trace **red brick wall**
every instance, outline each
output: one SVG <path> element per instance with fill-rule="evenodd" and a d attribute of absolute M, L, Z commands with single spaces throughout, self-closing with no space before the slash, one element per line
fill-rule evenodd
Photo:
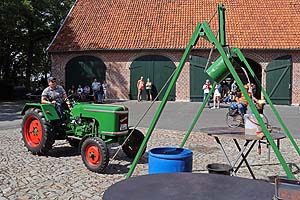
<path fill-rule="evenodd" d="M 128 99 L 130 84 L 130 70 L 129 68 L 132 62 L 138 57 L 152 54 L 165 56 L 172 60 L 177 67 L 183 54 L 183 51 L 173 51 L 107 51 L 97 52 L 95 51 L 91 52 L 69 53 L 52 53 L 52 72 L 60 81 L 65 82 L 65 66 L 72 58 L 83 55 L 89 55 L 94 56 L 102 60 L 105 64 L 107 68 L 106 75 L 108 86 L 108 97 L 114 99 Z M 269 62 L 278 57 L 286 55 L 292 55 L 293 59 L 292 80 L 292 104 L 299 104 L 300 100 L 299 96 L 300 90 L 299 76 L 300 74 L 300 60 L 298 51 L 269 51 L 247 50 L 242 50 L 245 57 L 253 60 L 262 66 L 262 83 L 265 87 L 265 69 Z M 190 93 L 189 68 L 189 63 L 186 62 L 176 84 L 176 101 L 189 101 Z M 197 51 L 193 51 L 193 55 L 208 57 L 209 50 L 201 50 Z M 216 58 L 216 53 L 212 55 L 212 60 Z"/>

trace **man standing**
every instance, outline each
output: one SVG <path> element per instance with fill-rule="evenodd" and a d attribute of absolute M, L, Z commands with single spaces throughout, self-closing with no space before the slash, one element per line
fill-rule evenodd
<path fill-rule="evenodd" d="M 212 85 L 211 85 L 209 80 L 207 79 L 205 83 L 206 84 L 204 84 L 202 89 L 203 89 L 204 93 L 203 102 L 207 96 L 208 96 L 209 92 L 212 87 Z M 207 104 L 208 107 L 210 107 L 210 99 L 208 99 Z"/>
<path fill-rule="evenodd" d="M 91 83 L 92 92 L 93 90 L 94 101 L 95 103 L 98 102 L 98 96 L 100 85 L 99 87 L 100 84 L 95 77 L 94 80 L 92 84 Z"/>
<path fill-rule="evenodd" d="M 138 80 L 137 85 L 138 93 L 137 100 L 140 101 L 142 100 L 142 93 L 144 89 L 144 83 L 143 76 L 140 76 L 142 77 Z"/>
<path fill-rule="evenodd" d="M 66 102 L 69 108 L 71 109 L 71 105 L 69 100 L 67 98 L 66 92 L 62 86 L 56 84 L 56 78 L 54 77 L 49 77 L 48 80 L 48 85 L 50 85 L 46 88 L 44 90 L 41 95 L 41 103 L 44 104 L 53 104 L 57 110 L 61 118 L 63 119 L 64 115 L 63 113 L 63 109 L 62 105 L 66 98 Z"/>
<path fill-rule="evenodd" d="M 236 80 L 235 79 L 231 85 L 231 93 L 234 95 L 236 95 L 237 91 L 237 87 L 238 88 L 236 84 Z"/>
<path fill-rule="evenodd" d="M 107 100 L 108 98 L 107 93 L 107 89 L 108 85 L 106 81 L 107 80 L 104 80 L 102 85 L 103 87 L 104 96 L 103 94 L 103 101 L 104 99 Z"/>
<path fill-rule="evenodd" d="M 102 82 L 99 82 L 98 88 L 99 87 L 97 91 L 98 91 L 98 103 L 103 103 L 103 99 L 104 93 L 103 86 Z"/>

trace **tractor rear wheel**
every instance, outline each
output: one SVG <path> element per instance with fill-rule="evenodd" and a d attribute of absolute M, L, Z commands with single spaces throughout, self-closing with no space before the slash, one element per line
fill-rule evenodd
<path fill-rule="evenodd" d="M 136 129 L 133 132 L 132 131 L 132 129 L 129 129 L 129 134 L 132 132 L 132 134 L 130 136 L 123 146 L 122 147 L 123 152 L 130 158 L 134 158 L 138 152 L 139 149 L 144 139 L 144 136 L 142 132 Z M 141 155 L 143 155 L 145 153 L 146 147 L 145 147 Z"/>
<path fill-rule="evenodd" d="M 101 172 L 107 167 L 109 160 L 109 153 L 107 147 L 105 143 L 102 139 L 94 137 L 88 137 L 82 144 L 81 149 L 81 153 L 82 159 L 86 167 L 91 171 L 100 173 Z"/>
<path fill-rule="evenodd" d="M 26 112 L 23 118 L 22 126 L 22 130 L 21 131 L 23 140 L 28 150 L 35 154 L 45 154 L 50 150 L 52 149 L 52 145 L 54 144 L 55 140 L 53 135 L 51 131 L 52 127 L 52 125 L 46 121 L 43 113 L 40 109 L 36 108 L 31 108 L 26 111 Z"/>

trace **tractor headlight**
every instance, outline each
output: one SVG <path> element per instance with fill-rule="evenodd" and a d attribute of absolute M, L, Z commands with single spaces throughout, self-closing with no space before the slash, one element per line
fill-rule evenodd
<path fill-rule="evenodd" d="M 127 129 L 127 124 L 120 124 L 120 131 L 127 130 L 128 128 Z"/>

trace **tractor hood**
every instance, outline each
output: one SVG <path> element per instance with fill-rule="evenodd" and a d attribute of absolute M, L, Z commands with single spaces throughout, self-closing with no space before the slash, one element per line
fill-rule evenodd
<path fill-rule="evenodd" d="M 76 115 L 80 114 L 79 113 L 85 116 L 86 115 L 91 115 L 88 113 L 128 113 L 128 109 L 126 106 L 120 105 L 102 104 L 95 104 L 85 103 L 81 103 L 75 105 L 71 112 Z"/>

